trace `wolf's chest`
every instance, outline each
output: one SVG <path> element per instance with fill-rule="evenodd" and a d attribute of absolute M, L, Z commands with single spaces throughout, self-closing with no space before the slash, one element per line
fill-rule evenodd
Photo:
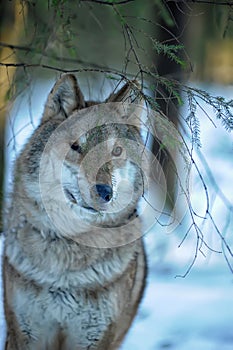
<path fill-rule="evenodd" d="M 116 322 L 117 316 L 117 309 L 114 302 L 112 293 L 83 292 L 75 292 L 60 290 L 54 290 L 50 289 L 41 293 L 35 299 L 31 299 L 26 310 L 24 296 L 21 299 L 21 307 L 18 302 L 17 318 L 22 332 L 34 340 L 43 339 L 41 345 L 43 349 L 47 348 L 48 344 L 53 344 L 54 339 L 59 339 L 59 343 L 64 342 L 64 349 L 69 349 L 76 348 L 78 343 L 81 349 L 85 349 L 89 346 L 93 346 L 100 341 L 108 329 Z"/>
<path fill-rule="evenodd" d="M 49 318 L 56 320 L 61 324 L 65 324 L 73 321 L 78 322 L 82 330 L 86 327 L 95 327 L 103 324 L 103 325 L 113 321 L 116 316 L 117 310 L 114 306 L 114 300 L 112 297 L 111 292 L 96 292 L 86 291 L 76 292 L 60 290 L 54 290 L 50 289 L 48 293 L 48 300 L 42 301 L 42 309 L 47 307 L 47 313 L 49 310 Z"/>

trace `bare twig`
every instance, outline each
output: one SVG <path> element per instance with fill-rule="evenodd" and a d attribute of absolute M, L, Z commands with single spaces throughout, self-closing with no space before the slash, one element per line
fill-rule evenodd
<path fill-rule="evenodd" d="M 101 69 L 105 69 L 107 67 L 103 66 L 102 66 L 93 62 L 84 61 L 77 58 L 72 58 L 59 56 L 51 54 L 46 54 L 48 53 L 43 52 L 43 54 L 39 54 L 43 57 L 51 58 L 51 57 L 55 60 L 59 62 L 73 63 L 82 65 L 88 67 L 92 67 Z M 14 44 L 0 42 L 0 47 L 6 47 L 12 50 L 12 51 L 17 50 L 33 53 L 38 51 L 36 49 L 32 47 L 26 46 L 12 45 Z M 1 62 L 1 65 L 4 65 L 4 62 Z"/>
<path fill-rule="evenodd" d="M 186 3 L 190 3 L 207 4 L 217 5 L 228 6 L 233 6 L 233 2 L 232 0 L 219 2 L 222 0 L 168 0 L 165 2 L 181 3 L 185 4 Z"/>
<path fill-rule="evenodd" d="M 80 2 L 91 2 L 100 4 L 105 5 L 111 5 L 109 6 L 120 5 L 127 4 L 132 2 L 136 0 L 128 0 L 116 1 L 108 2 L 110 1 L 94 0 L 80 0 Z"/>

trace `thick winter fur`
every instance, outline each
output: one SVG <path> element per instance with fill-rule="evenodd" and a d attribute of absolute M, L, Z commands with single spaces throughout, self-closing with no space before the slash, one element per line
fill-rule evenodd
<path fill-rule="evenodd" d="M 119 138 L 127 135 L 136 142 L 140 136 L 136 127 L 124 125 L 120 128 L 113 125 L 101 126 L 98 130 L 98 140 L 105 140 L 112 159 L 99 168 L 96 180 L 101 192 L 93 194 L 93 187 L 89 188 L 85 172 L 80 170 L 84 150 L 93 147 L 97 142 L 94 137 L 97 130 L 93 130 L 89 136 L 75 142 L 67 141 L 70 149 L 64 162 L 63 188 L 70 211 L 74 211 L 85 222 L 85 226 L 77 225 L 75 233 L 69 220 L 56 197 L 56 175 L 54 171 L 54 183 L 51 183 L 51 208 L 67 226 L 67 232 L 59 231 L 48 216 L 40 195 L 39 181 L 40 161 L 46 144 L 49 138 L 59 125 L 71 116 L 76 117 L 81 109 L 84 119 L 88 106 L 95 106 L 98 102 L 85 102 L 74 76 L 68 74 L 62 76 L 56 83 L 48 97 L 41 123 L 27 143 L 16 162 L 14 188 L 5 228 L 4 277 L 4 301 L 7 326 L 7 335 L 6 350 L 117 350 L 136 313 L 144 288 L 146 264 L 143 245 L 140 238 L 119 246 L 101 248 L 101 230 L 110 231 L 112 227 L 120 233 L 122 224 L 137 216 L 136 208 L 143 191 L 143 181 L 140 169 L 126 158 L 118 164 L 117 159 L 123 147 L 117 143 Z M 104 208 L 105 203 L 117 201 L 117 180 L 122 177 L 129 177 L 134 189 L 133 197 L 123 210 L 109 213 Z M 106 102 L 118 102 L 132 99 L 135 81 L 125 85 L 118 93 L 110 95 Z M 78 237 L 93 237 L 93 246 L 80 244 Z M 87 188 L 85 192 L 87 198 L 83 199 L 77 183 L 77 176 Z M 59 156 L 59 152 L 52 160 L 55 164 Z M 92 227 L 94 223 L 98 223 L 96 230 Z M 108 194 L 103 194 L 102 190 L 106 190 Z"/>

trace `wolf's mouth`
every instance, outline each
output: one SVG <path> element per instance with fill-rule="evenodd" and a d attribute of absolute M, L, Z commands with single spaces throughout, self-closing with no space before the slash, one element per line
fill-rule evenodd
<path fill-rule="evenodd" d="M 95 213 L 98 212 L 97 210 L 92 207 L 84 205 L 82 205 L 83 208 L 90 211 L 94 213 L 95 211 Z"/>
<path fill-rule="evenodd" d="M 67 198 L 70 202 L 74 204 L 78 204 L 83 208 L 92 212 L 97 212 L 97 210 L 92 207 L 88 206 L 82 199 L 82 203 L 78 203 L 78 202 L 73 194 L 68 189 L 64 189 L 65 194 Z"/>
<path fill-rule="evenodd" d="M 73 203 L 76 204 L 77 204 L 77 201 L 75 197 L 68 189 L 64 189 L 65 194 L 68 200 Z"/>

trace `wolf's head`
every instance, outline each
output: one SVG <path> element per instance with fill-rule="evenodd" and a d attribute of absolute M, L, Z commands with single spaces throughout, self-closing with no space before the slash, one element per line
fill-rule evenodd
<path fill-rule="evenodd" d="M 24 181 L 27 192 L 42 211 L 47 213 L 54 227 L 58 227 L 64 236 L 74 237 L 94 229 L 120 227 L 136 217 L 136 210 L 138 202 L 144 191 L 144 177 L 142 169 L 143 147 L 139 129 L 139 123 L 142 110 L 142 101 L 140 96 L 138 83 L 134 81 L 126 83 L 117 93 L 113 93 L 102 103 L 85 100 L 74 76 L 66 73 L 57 81 L 47 99 L 41 124 L 28 143 L 21 157 L 27 160 L 27 167 Z"/>

